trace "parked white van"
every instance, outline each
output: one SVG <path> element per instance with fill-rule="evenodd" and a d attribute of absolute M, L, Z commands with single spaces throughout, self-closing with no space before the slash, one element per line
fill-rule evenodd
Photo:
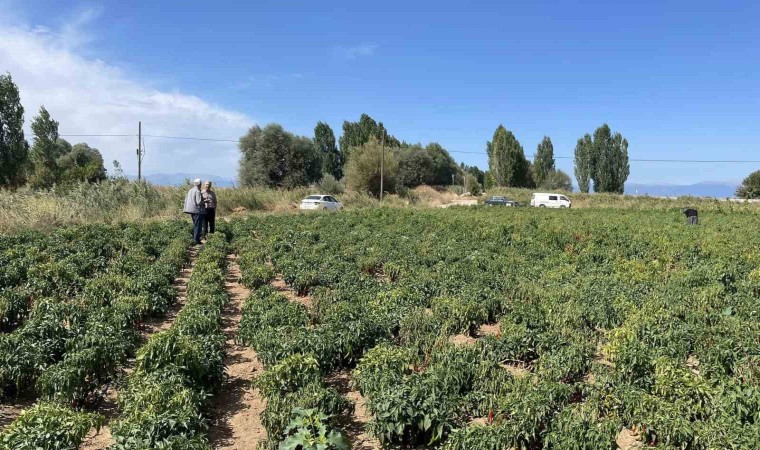
<path fill-rule="evenodd" d="M 572 203 L 568 197 L 562 194 L 550 193 L 533 193 L 530 203 L 531 206 L 536 207 L 561 208 L 570 208 Z"/>

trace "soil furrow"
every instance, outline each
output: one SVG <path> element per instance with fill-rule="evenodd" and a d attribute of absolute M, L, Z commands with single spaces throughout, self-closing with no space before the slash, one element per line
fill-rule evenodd
<path fill-rule="evenodd" d="M 382 448 L 380 442 L 375 438 L 366 433 L 366 427 L 371 418 L 370 414 L 366 407 L 366 399 L 352 386 L 349 371 L 343 370 L 334 373 L 327 377 L 325 381 L 327 385 L 335 389 L 354 404 L 354 413 L 350 416 L 344 416 L 340 418 L 340 425 L 342 430 L 350 442 L 353 450 L 374 450 Z"/>
<path fill-rule="evenodd" d="M 235 339 L 242 314 L 242 306 L 250 294 L 249 290 L 240 283 L 240 269 L 236 261 L 236 255 L 228 255 L 228 262 L 226 289 L 230 299 L 223 312 L 223 327 L 227 338 L 225 364 L 227 377 L 220 391 L 212 400 L 211 416 L 213 420 L 208 433 L 211 444 L 217 449 L 254 449 L 266 439 L 266 432 L 261 422 L 261 416 L 266 404 L 259 391 L 252 386 L 252 380 L 264 369 L 254 350 L 238 343 Z"/>

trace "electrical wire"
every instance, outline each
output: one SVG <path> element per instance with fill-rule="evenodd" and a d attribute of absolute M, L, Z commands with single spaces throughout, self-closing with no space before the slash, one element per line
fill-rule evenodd
<path fill-rule="evenodd" d="M 759 164 L 760 160 L 700 160 L 678 159 L 645 159 L 629 158 L 629 162 L 677 163 L 705 163 L 709 164 L 722 163 Z M 237 143 L 240 139 L 227 139 L 179 136 L 153 135 L 142 134 L 144 147 L 144 138 L 157 138 L 162 139 L 185 140 L 213 142 L 232 142 Z M 137 134 L 62 134 L 61 137 L 137 137 Z M 468 154 L 487 155 L 487 152 L 479 151 L 470 151 L 448 150 L 449 153 Z M 555 159 L 574 159 L 574 156 L 554 156 Z"/>

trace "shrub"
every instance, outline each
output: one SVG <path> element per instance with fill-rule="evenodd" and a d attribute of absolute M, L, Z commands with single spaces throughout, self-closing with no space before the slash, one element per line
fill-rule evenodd
<path fill-rule="evenodd" d="M 53 450 L 78 448 L 86 435 L 92 427 L 100 428 L 104 418 L 97 415 L 73 411 L 66 407 L 54 404 L 40 403 L 23 412 L 8 428 L 0 437 L 2 448 L 22 450 Z"/>

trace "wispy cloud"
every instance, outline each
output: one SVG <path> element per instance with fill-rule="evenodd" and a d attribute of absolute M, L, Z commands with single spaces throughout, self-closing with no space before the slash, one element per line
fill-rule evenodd
<path fill-rule="evenodd" d="M 0 58 L 3 72 L 9 71 L 19 87 L 22 101 L 26 111 L 26 130 L 43 103 L 60 125 L 60 134 L 136 134 L 137 121 L 142 121 L 144 134 L 181 136 L 186 135 L 227 139 L 240 137 L 254 121 L 244 114 L 211 104 L 201 98 L 176 91 L 162 91 L 150 87 L 150 81 L 138 79 L 116 65 L 85 56 L 87 43 L 93 38 L 85 30 L 99 15 L 98 10 L 86 10 L 58 28 L 35 25 L 18 25 L 22 20 L 0 21 L 0 42 Z M 144 167 L 146 173 L 166 171 L 185 172 L 203 171 L 223 175 L 234 174 L 239 154 L 234 143 L 221 143 L 146 139 L 147 154 Z M 118 159 L 129 174 L 137 171 L 133 156 L 137 138 L 100 137 L 72 138 L 73 142 L 83 140 L 100 149 L 106 161 Z"/>
<path fill-rule="evenodd" d="M 368 57 L 374 55 L 379 46 L 377 43 L 362 43 L 361 44 L 352 46 L 340 46 L 334 47 L 334 54 L 341 57 L 349 59 L 355 59 L 361 57 Z"/>

